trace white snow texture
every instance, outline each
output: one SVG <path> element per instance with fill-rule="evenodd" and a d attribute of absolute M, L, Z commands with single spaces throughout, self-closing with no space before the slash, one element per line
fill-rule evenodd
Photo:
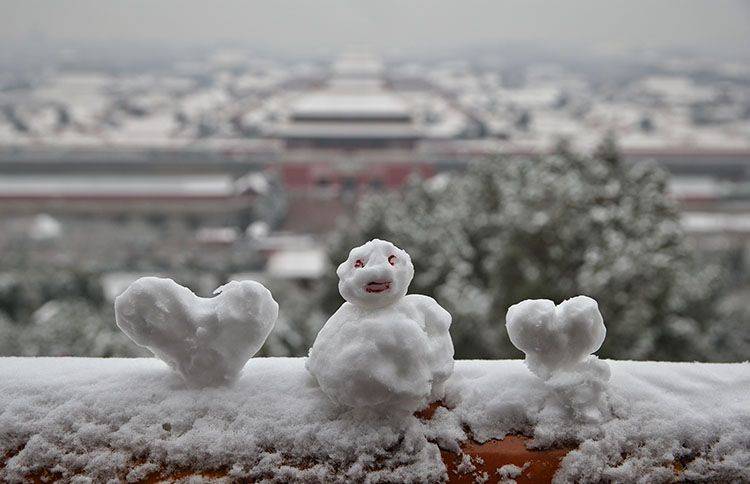
<path fill-rule="evenodd" d="M 317 336 L 305 366 L 316 379 L 322 391 L 335 403 L 351 407 L 367 407 L 410 413 L 442 397 L 444 382 L 453 372 L 453 346 L 449 331 L 451 316 L 432 298 L 420 295 L 405 295 L 415 271 L 409 255 L 389 242 L 375 239 L 350 251 L 349 258 L 338 267 L 339 291 L 346 301 L 326 323 Z"/>
<path fill-rule="evenodd" d="M 400 419 L 335 405 L 313 384 L 301 358 L 255 358 L 248 363 L 235 385 L 200 389 L 185 387 L 172 372 L 153 358 L 116 359 L 74 358 L 0 358 L 0 454 L 6 457 L 0 468 L 0 482 L 29 482 L 24 476 L 48 468 L 62 482 L 143 481 L 145 476 L 158 471 L 226 469 L 229 482 L 436 482 L 447 477 L 438 446 L 458 451 L 458 443 L 471 437 L 480 442 L 518 432 L 534 437 L 534 447 L 574 444 L 575 449 L 564 458 L 554 481 L 561 483 L 634 482 L 750 482 L 750 363 L 716 364 L 610 361 L 612 372 L 610 387 L 615 418 L 596 425 L 542 412 L 547 393 L 544 381 L 531 374 L 519 360 L 458 361 L 446 385 L 445 407 L 440 407 L 431 420 L 423 421 L 411 415 Z"/>
<path fill-rule="evenodd" d="M 115 301 L 115 313 L 117 326 L 137 344 L 147 348 L 176 371 L 192 386 L 213 386 L 232 383 L 248 360 L 260 349 L 273 327 L 278 315 L 278 305 L 268 290 L 262 284 L 252 281 L 233 281 L 216 289 L 212 298 L 197 297 L 193 292 L 170 279 L 151 277 L 144 277 L 134 282 Z"/>
<path fill-rule="evenodd" d="M 608 416 L 609 412 L 606 397 L 606 384 L 610 377 L 609 366 L 591 354 L 600 348 L 605 338 L 606 332 L 602 316 L 594 299 L 584 296 L 578 296 L 567 300 L 556 306 L 552 300 L 526 300 L 510 307 L 506 316 L 506 326 L 511 342 L 526 355 L 525 363 L 532 372 L 544 380 L 549 391 L 548 403 L 543 412 L 566 413 L 578 420 L 600 421 Z"/>
<path fill-rule="evenodd" d="M 577 366 L 592 353 L 599 349 L 605 338 L 606 330 L 596 301 L 586 296 L 579 296 L 567 300 L 556 306 L 551 300 L 526 300 L 509 307 L 506 317 L 506 325 L 511 342 L 526 355 L 526 362 L 530 370 L 541 378 L 545 379 L 558 370 L 570 370 Z"/>

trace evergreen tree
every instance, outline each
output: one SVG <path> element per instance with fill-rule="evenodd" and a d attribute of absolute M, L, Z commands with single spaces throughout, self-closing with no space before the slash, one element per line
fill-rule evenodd
<path fill-rule="evenodd" d="M 375 237 L 386 238 L 411 253 L 417 271 L 410 292 L 432 295 L 453 314 L 452 333 L 458 357 L 502 357 L 519 355 L 509 342 L 503 323 L 508 306 L 527 298 L 548 298 L 557 302 L 583 293 L 598 300 L 609 332 L 600 354 L 606 357 L 681 360 L 705 357 L 706 322 L 711 320 L 717 279 L 715 271 L 698 269 L 686 245 L 674 204 L 665 195 L 667 174 L 652 164 L 626 164 L 610 136 L 590 155 L 575 154 L 563 143 L 553 155 L 530 158 L 509 157 L 484 160 L 471 164 L 463 176 L 440 176 L 427 182 L 413 181 L 402 194 L 379 195 L 362 201 L 353 219 L 335 235 L 330 254 L 333 265 L 345 259 L 349 249 Z M 324 302 L 326 311 L 334 311 L 341 302 L 332 276 Z"/>
<path fill-rule="evenodd" d="M 50 300 L 32 314 L 30 323 L 20 328 L 17 334 L 17 349 L 16 356 L 81 356 L 100 357 L 123 356 L 145 356 L 149 353 L 135 344 L 115 326 L 113 310 L 99 311 L 87 301 L 78 299 Z"/>
<path fill-rule="evenodd" d="M 7 315 L 0 311 L 0 356 L 17 356 L 20 354 L 20 350 L 18 342 L 18 336 L 19 332 L 17 327 L 13 323 Z"/>

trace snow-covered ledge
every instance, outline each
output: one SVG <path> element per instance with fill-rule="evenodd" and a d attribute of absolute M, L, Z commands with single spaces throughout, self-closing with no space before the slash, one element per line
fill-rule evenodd
<path fill-rule="evenodd" d="M 555 450 L 562 459 L 555 478 L 562 482 L 599 480 L 665 482 L 675 479 L 750 482 L 750 365 L 608 361 L 612 373 L 607 400 L 613 416 L 605 421 L 572 420 L 561 413 L 544 411 L 549 394 L 544 381 L 527 370 L 522 361 L 457 361 L 454 373 L 446 383 L 446 398 L 432 415 L 389 420 L 364 410 L 337 408 L 318 388 L 301 358 L 251 358 L 234 386 L 192 390 L 159 359 L 0 358 L 0 482 L 36 479 L 87 477 L 99 482 L 111 479 L 138 481 L 191 476 L 261 479 L 328 481 L 333 480 L 437 481 L 447 478 L 460 482 L 533 479 L 533 451 L 519 458 L 531 464 L 508 458 L 507 463 L 478 459 L 484 442 L 494 442 L 510 434 L 534 437 L 526 445 Z"/>

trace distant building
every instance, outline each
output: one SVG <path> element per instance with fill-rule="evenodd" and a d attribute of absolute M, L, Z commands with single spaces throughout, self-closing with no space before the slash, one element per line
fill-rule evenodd
<path fill-rule="evenodd" d="M 386 92 L 370 92 L 358 93 L 335 89 L 305 95 L 292 105 L 289 121 L 278 129 L 277 135 L 285 141 L 285 146 L 289 149 L 339 149 L 343 150 L 372 149 L 389 149 L 412 150 L 420 136 L 405 102 L 394 95 Z"/>
<path fill-rule="evenodd" d="M 125 174 L 85 175 L 36 174 L 32 175 L 0 174 L 0 215 L 26 215 L 44 213 L 54 216 L 89 216 L 119 218 L 142 217 L 157 221 L 168 216 L 172 218 L 182 218 L 187 224 L 216 223 L 249 223 L 254 217 L 253 213 L 254 203 L 263 187 L 260 183 L 249 183 L 247 178 L 236 179 L 229 175 L 129 175 Z"/>
<path fill-rule="evenodd" d="M 408 103 L 396 94 L 384 88 L 382 76 L 382 64 L 376 58 L 361 54 L 343 56 L 334 66 L 332 76 L 323 89 L 303 94 L 290 103 L 285 121 L 275 128 L 273 135 L 283 140 L 287 149 L 327 149 L 352 150 L 389 149 L 412 150 L 420 136 Z"/>

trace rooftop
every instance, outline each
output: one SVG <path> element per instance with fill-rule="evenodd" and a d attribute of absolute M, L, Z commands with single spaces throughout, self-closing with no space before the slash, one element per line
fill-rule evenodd
<path fill-rule="evenodd" d="M 303 138 L 362 139 L 376 138 L 385 139 L 410 139 L 419 137 L 420 131 L 417 127 L 410 124 L 403 124 L 376 122 L 358 123 L 332 122 L 293 122 L 280 125 L 277 129 L 277 135 L 286 138 Z"/>
<path fill-rule="evenodd" d="M 261 187 L 248 185 L 247 179 L 238 184 L 231 175 L 187 175 L 183 176 L 177 175 L 59 175 L 55 174 L 23 175 L 0 174 L 0 198 L 33 197 L 97 196 L 116 197 L 133 197 L 152 196 L 160 198 L 177 197 L 229 197 L 244 191 L 258 193 Z"/>
<path fill-rule="evenodd" d="M 330 89 L 330 90 L 317 91 L 300 97 L 291 104 L 290 111 L 293 118 L 305 117 L 360 117 L 376 119 L 396 117 L 406 117 L 410 115 L 407 103 L 399 97 L 386 91 L 375 90 L 368 92 L 348 92 Z"/>
<path fill-rule="evenodd" d="M 327 260 L 324 250 L 320 248 L 310 248 L 306 249 L 290 249 L 277 251 L 270 255 L 267 265 L 267 271 L 270 277 L 284 279 L 318 279 L 323 275 L 327 264 Z"/>

